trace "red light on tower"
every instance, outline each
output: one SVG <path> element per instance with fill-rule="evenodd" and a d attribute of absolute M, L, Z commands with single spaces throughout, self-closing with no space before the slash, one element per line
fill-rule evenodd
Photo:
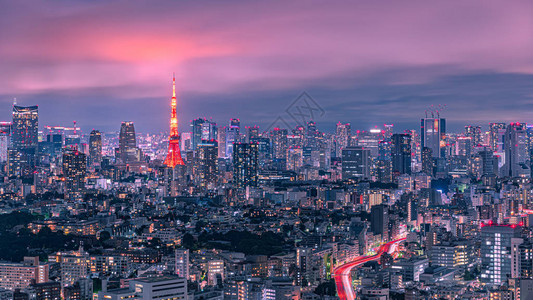
<path fill-rule="evenodd" d="M 177 103 L 175 87 L 175 75 L 173 75 L 173 95 L 171 99 L 171 114 L 170 127 L 169 146 L 167 156 L 164 162 L 166 166 L 173 168 L 177 165 L 185 165 L 183 160 L 181 156 L 180 145 L 180 136 L 178 130 L 177 107 Z"/>

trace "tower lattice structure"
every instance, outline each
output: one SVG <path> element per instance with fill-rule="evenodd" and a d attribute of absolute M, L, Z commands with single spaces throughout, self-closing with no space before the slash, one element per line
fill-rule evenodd
<path fill-rule="evenodd" d="M 171 99 L 171 114 L 170 127 L 169 146 L 167 155 L 164 164 L 169 167 L 173 168 L 178 165 L 185 165 L 181 155 L 180 146 L 180 136 L 178 130 L 177 108 L 177 104 L 175 82 L 175 74 L 173 77 L 173 95 Z"/>

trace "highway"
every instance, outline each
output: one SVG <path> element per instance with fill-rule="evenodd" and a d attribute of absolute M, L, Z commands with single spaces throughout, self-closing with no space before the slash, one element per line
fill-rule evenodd
<path fill-rule="evenodd" d="M 405 240 L 405 238 L 401 238 L 384 244 L 379 247 L 377 253 L 373 255 L 365 256 L 360 256 L 356 258 L 352 261 L 348 263 L 342 265 L 338 267 L 334 270 L 334 277 L 337 289 L 338 296 L 342 300 L 355 300 L 355 292 L 352 285 L 352 281 L 351 272 L 353 268 L 370 261 L 376 260 L 380 258 L 383 253 L 393 253 L 396 249 L 397 244 Z"/>

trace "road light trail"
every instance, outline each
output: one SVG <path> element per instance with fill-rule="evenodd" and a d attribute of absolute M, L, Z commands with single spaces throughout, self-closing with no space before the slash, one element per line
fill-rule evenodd
<path fill-rule="evenodd" d="M 365 256 L 360 256 L 356 258 L 352 261 L 348 263 L 342 265 L 336 268 L 334 272 L 334 276 L 338 295 L 341 300 L 355 300 L 355 292 L 353 288 L 352 283 L 351 272 L 353 268 L 365 263 L 369 261 L 372 261 L 380 258 L 382 254 L 386 252 L 391 253 L 395 251 L 398 243 L 403 241 L 406 239 L 402 238 L 384 244 L 379 247 L 377 253 L 373 255 Z"/>

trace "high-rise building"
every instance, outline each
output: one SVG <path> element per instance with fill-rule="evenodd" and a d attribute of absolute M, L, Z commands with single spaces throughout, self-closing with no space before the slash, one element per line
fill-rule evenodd
<path fill-rule="evenodd" d="M 371 208 L 371 230 L 373 234 L 382 236 L 382 241 L 388 241 L 389 237 L 389 216 L 388 212 L 389 208 L 386 204 L 380 204 L 378 205 L 373 205 Z"/>
<path fill-rule="evenodd" d="M 357 179 L 366 179 L 370 178 L 370 169 L 371 161 L 370 150 L 363 147 L 358 146 L 356 147 L 348 147 L 342 150 L 342 176 L 343 180 L 356 178 Z"/>
<path fill-rule="evenodd" d="M 374 175 L 378 182 L 389 183 L 393 181 L 392 174 L 392 159 L 391 152 L 392 145 L 390 139 L 385 139 L 380 141 L 378 147 L 378 153 L 379 153 L 374 165 L 375 165 Z"/>
<path fill-rule="evenodd" d="M 431 148 L 425 147 L 422 149 L 421 156 L 422 172 L 429 176 L 433 176 L 434 165 L 434 161 L 432 152 L 433 152 Z"/>
<path fill-rule="evenodd" d="M 67 150 L 63 155 L 63 166 L 62 164 L 63 175 L 65 179 L 65 190 L 67 197 L 72 198 L 79 198 L 83 194 L 85 187 L 85 180 L 87 163 L 87 159 L 85 154 L 80 152 L 76 150 Z"/>
<path fill-rule="evenodd" d="M 527 136 L 524 123 L 511 123 L 507 128 L 504 139 L 505 160 L 505 164 L 503 168 L 502 176 L 519 177 L 530 177 L 530 171 L 528 162 L 529 160 L 529 155 L 527 143 Z"/>
<path fill-rule="evenodd" d="M 197 150 L 198 145 L 202 143 L 202 141 L 208 141 L 217 139 L 217 130 L 216 123 L 213 122 L 204 118 L 199 118 L 191 121 L 192 132 L 191 139 L 191 144 L 192 150 Z"/>
<path fill-rule="evenodd" d="M 38 106 L 25 107 L 14 105 L 13 108 L 13 120 L 11 128 L 11 147 L 8 151 L 8 174 L 11 176 L 21 176 L 28 177 L 32 176 L 36 163 L 36 157 L 38 142 Z"/>
<path fill-rule="evenodd" d="M 189 278 L 189 249 L 180 248 L 175 250 L 175 272 L 177 276 L 187 279 Z"/>
<path fill-rule="evenodd" d="M 8 150 L 11 146 L 11 122 L 0 122 L 0 162 L 7 162 L 8 156 Z"/>
<path fill-rule="evenodd" d="M 351 145 L 350 140 L 351 142 L 351 127 L 350 123 L 343 124 L 339 122 L 336 126 L 336 155 L 338 158 L 341 154 L 342 149 Z"/>
<path fill-rule="evenodd" d="M 466 137 L 468 136 L 463 137 L 461 136 L 456 138 L 455 156 L 461 156 L 467 158 L 469 158 L 473 151 L 473 146 L 472 137 Z"/>
<path fill-rule="evenodd" d="M 231 119 L 229 125 L 230 126 L 226 128 L 226 141 L 225 139 L 226 145 L 226 157 L 233 158 L 234 144 L 240 141 L 240 120 L 238 119 Z"/>
<path fill-rule="evenodd" d="M 233 164 L 234 168 L 233 175 L 233 179 L 234 183 L 237 188 L 244 188 L 247 186 L 257 186 L 258 180 L 258 144 L 240 143 L 236 143 L 233 154 Z"/>
<path fill-rule="evenodd" d="M 26 148 L 33 148 L 37 147 L 38 141 L 38 106 L 31 106 L 27 107 L 19 106 L 14 105 L 13 108 L 12 138 L 12 143 L 13 147 L 17 149 Z"/>
<path fill-rule="evenodd" d="M 178 129 L 177 106 L 177 100 L 175 86 L 175 75 L 173 75 L 173 94 L 171 100 L 171 114 L 170 125 L 169 146 L 166 158 L 164 164 L 168 167 L 174 169 L 178 165 L 185 165 L 185 164 L 181 156 L 180 141 L 180 135 Z"/>
<path fill-rule="evenodd" d="M 204 140 L 199 144 L 197 146 L 198 176 L 199 184 L 200 188 L 205 189 L 209 189 L 213 188 L 216 183 L 217 179 L 217 171 L 218 149 L 218 145 L 216 140 Z"/>
<path fill-rule="evenodd" d="M 465 137 L 469 137 L 471 139 L 472 143 L 471 147 L 473 148 L 476 147 L 480 146 L 482 143 L 481 128 L 480 126 L 476 126 L 468 125 L 470 126 L 465 126 Z"/>
<path fill-rule="evenodd" d="M 123 163 L 127 163 L 139 161 L 140 157 L 139 149 L 137 148 L 136 141 L 136 136 L 133 122 L 122 122 L 119 135 L 119 140 L 118 157 Z"/>
<path fill-rule="evenodd" d="M 520 238 L 520 227 L 492 225 L 486 225 L 481 228 L 481 277 L 480 275 L 481 282 L 492 285 L 499 285 L 505 282 L 509 278 L 511 277 L 511 260 L 512 238 Z"/>
<path fill-rule="evenodd" d="M 246 142 L 250 143 L 255 141 L 255 140 L 259 138 L 259 126 L 255 125 L 253 127 L 249 127 L 251 126 L 246 127 Z"/>
<path fill-rule="evenodd" d="M 410 135 L 406 134 L 393 134 L 391 138 L 391 148 L 392 168 L 392 172 L 402 174 L 411 174 L 411 139 Z"/>
<path fill-rule="evenodd" d="M 286 166 L 288 147 L 288 142 L 287 135 L 288 133 L 286 129 L 274 128 L 271 133 L 272 148 L 273 154 L 273 159 L 277 160 L 283 170 Z"/>
<path fill-rule="evenodd" d="M 226 127 L 222 128 L 220 128 L 217 133 L 218 151 L 218 157 L 221 158 L 227 158 L 226 151 Z"/>
<path fill-rule="evenodd" d="M 503 152 L 503 136 L 507 127 L 507 123 L 490 123 L 489 126 L 489 131 L 490 129 L 489 136 L 490 139 L 489 144 L 490 148 L 495 152 Z"/>
<path fill-rule="evenodd" d="M 434 158 L 444 158 L 446 145 L 445 139 L 446 135 L 446 122 L 444 118 L 422 118 L 421 121 L 421 146 L 422 148 L 426 147 L 432 149 L 432 154 Z"/>
<path fill-rule="evenodd" d="M 89 163 L 91 167 L 99 166 L 101 164 L 102 158 L 102 136 L 99 130 L 92 130 L 90 134 L 89 141 Z"/>
<path fill-rule="evenodd" d="M 52 147 L 52 151 L 54 155 L 57 155 L 61 153 L 63 146 L 64 138 L 64 134 L 63 130 L 55 128 L 50 128 L 50 130 L 47 134 L 46 136 L 46 140 Z"/>

